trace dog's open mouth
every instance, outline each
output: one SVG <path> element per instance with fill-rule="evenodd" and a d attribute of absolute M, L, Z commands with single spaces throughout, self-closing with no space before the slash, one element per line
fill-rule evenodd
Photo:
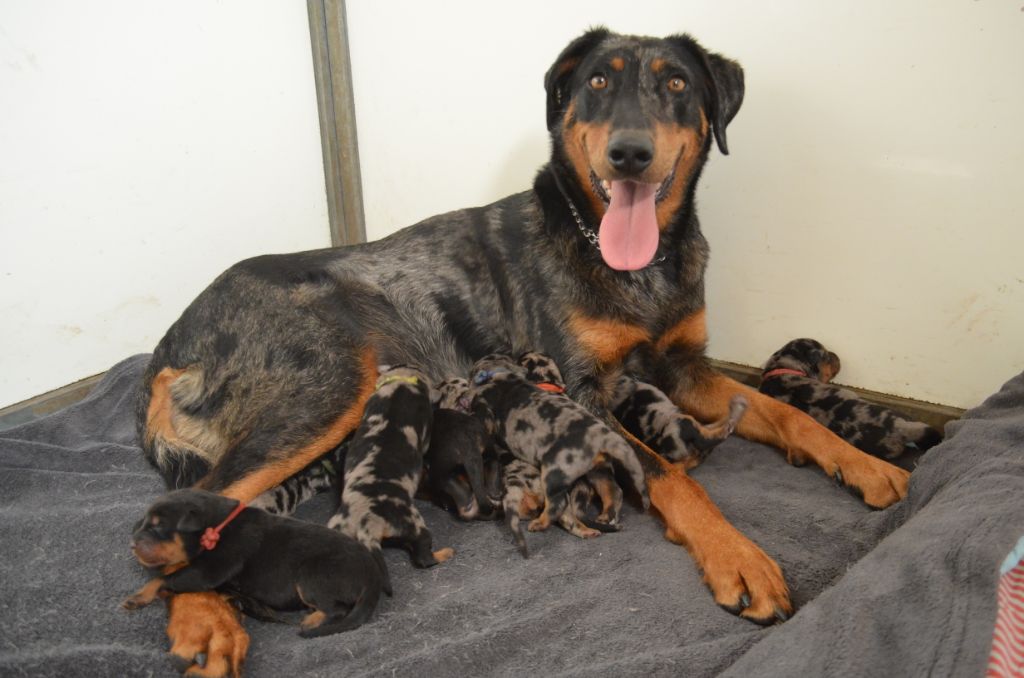
<path fill-rule="evenodd" d="M 650 264 L 658 248 L 660 232 L 657 220 L 656 204 L 666 196 L 674 178 L 674 169 L 660 185 L 623 180 L 601 180 L 592 169 L 589 175 L 593 190 L 607 205 L 599 230 L 599 243 L 602 257 L 607 265 L 613 269 L 625 271 L 639 270 Z"/>

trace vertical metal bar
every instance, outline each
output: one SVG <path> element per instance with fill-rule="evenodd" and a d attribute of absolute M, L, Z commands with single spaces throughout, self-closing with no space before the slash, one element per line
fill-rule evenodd
<path fill-rule="evenodd" d="M 366 241 L 350 56 L 348 49 L 347 25 L 344 0 L 307 0 L 323 155 L 325 179 L 332 244 L 336 246 L 352 244 Z"/>

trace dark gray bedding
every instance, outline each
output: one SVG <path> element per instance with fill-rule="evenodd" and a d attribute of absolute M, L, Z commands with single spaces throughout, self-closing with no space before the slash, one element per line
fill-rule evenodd
<path fill-rule="evenodd" d="M 499 523 L 461 523 L 429 505 L 421 506 L 438 545 L 456 548 L 454 560 L 428 571 L 413 570 L 403 552 L 387 551 L 396 597 L 384 600 L 372 622 L 353 632 L 316 640 L 300 640 L 295 627 L 246 621 L 253 642 L 246 669 L 250 676 L 477 675 L 756 676 L 881 675 L 982 675 L 990 645 L 999 564 L 1024 530 L 1024 378 L 1023 374 L 947 430 L 951 438 L 928 454 L 913 475 L 908 499 L 887 511 L 873 512 L 814 469 L 789 467 L 774 450 L 734 438 L 725 443 L 694 473 L 727 517 L 781 564 L 799 610 L 787 624 L 763 630 L 716 607 L 687 553 L 663 539 L 657 521 L 627 508 L 623 532 L 583 542 L 556 528 L 531 538 L 532 558 L 522 560 Z M 147 357 L 138 355 L 115 366 L 87 400 L 44 419 L 0 434 L 0 675 L 107 676 L 175 675 L 165 657 L 164 613 L 160 604 L 132 614 L 117 605 L 146 579 L 127 549 L 131 525 L 163 488 L 134 443 L 133 396 Z M 303 507 L 298 516 L 323 521 L 330 515 L 329 498 L 323 495 Z"/>

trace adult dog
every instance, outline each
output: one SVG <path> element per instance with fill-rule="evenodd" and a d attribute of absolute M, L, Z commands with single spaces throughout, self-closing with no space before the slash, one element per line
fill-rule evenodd
<path fill-rule="evenodd" d="M 875 507 L 885 507 L 905 495 L 908 473 L 853 448 L 802 413 L 713 372 L 705 359 L 704 273 L 709 251 L 694 209 L 695 187 L 713 141 L 727 154 L 726 129 L 744 98 L 743 72 L 738 63 L 707 51 L 687 35 L 659 39 L 622 36 L 597 28 L 570 43 L 546 74 L 547 124 L 552 140 L 551 162 L 540 170 L 531 189 L 486 206 L 433 217 L 380 241 L 344 248 L 254 258 L 231 267 L 193 302 L 158 345 L 145 377 L 140 409 L 140 434 L 147 454 L 173 487 L 196 484 L 239 500 L 251 500 L 338 445 L 357 426 L 381 364 L 416 364 L 434 381 L 465 374 L 474 361 L 489 352 L 537 350 L 552 356 L 563 370 L 570 396 L 610 420 L 605 406 L 623 369 L 667 392 L 682 409 L 705 421 L 725 417 L 731 397 L 743 392 L 751 406 L 738 428 L 739 435 L 783 449 L 790 463 L 813 462 Z M 785 618 L 793 609 L 778 565 L 725 520 L 698 483 L 633 439 L 643 457 L 651 502 L 666 526 L 665 537 L 688 548 L 720 606 L 761 623 Z M 174 638 L 173 653 L 231 650 L 209 622 L 210 599 L 188 602 L 179 596 L 171 607 L 171 625 L 188 638 Z M 185 623 L 193 605 L 208 611 Z"/>

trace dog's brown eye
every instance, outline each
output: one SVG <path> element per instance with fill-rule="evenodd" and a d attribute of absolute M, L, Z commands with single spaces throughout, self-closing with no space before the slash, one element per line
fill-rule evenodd
<path fill-rule="evenodd" d="M 681 92 L 685 89 L 686 85 L 685 81 L 680 77 L 672 77 L 668 82 L 668 89 L 672 92 L 677 93 Z"/>
<path fill-rule="evenodd" d="M 606 77 L 600 74 L 595 74 L 597 75 L 592 76 L 589 82 L 590 87 L 595 90 L 601 90 L 606 88 L 608 83 Z"/>

